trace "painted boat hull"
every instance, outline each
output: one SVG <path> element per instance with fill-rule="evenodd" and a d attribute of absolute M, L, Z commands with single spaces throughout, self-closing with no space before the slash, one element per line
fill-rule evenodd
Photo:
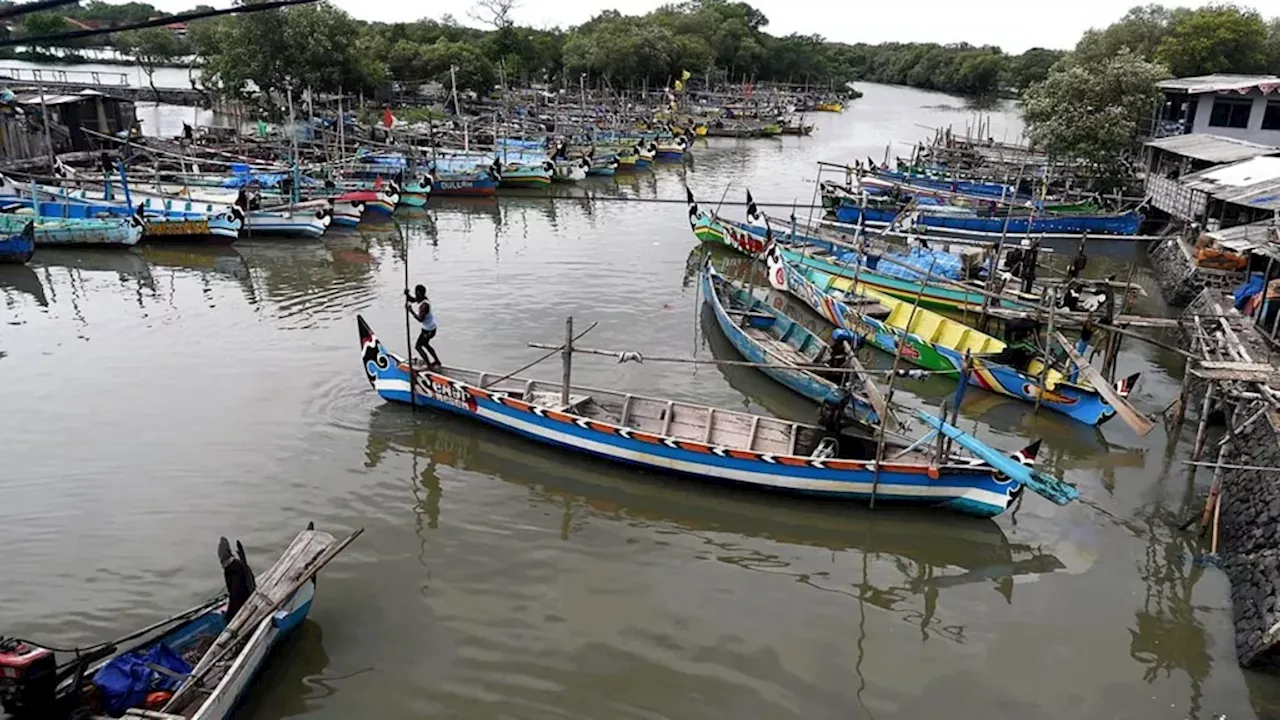
<path fill-rule="evenodd" d="M 552 183 L 555 172 L 554 166 L 549 167 L 510 166 L 502 170 L 499 186 L 508 189 L 542 189 L 548 187 Z"/>
<path fill-rule="evenodd" d="M 107 219 L 69 219 L 37 217 L 33 215 L 16 215 L 0 214 L 0 235 L 8 236 L 20 233 L 29 221 L 35 220 L 33 238 L 36 246 L 56 247 L 60 246 L 79 247 L 132 247 L 142 239 L 143 223 L 135 218 Z"/>
<path fill-rule="evenodd" d="M 833 325 L 849 329 L 886 353 L 897 354 L 901 342 L 903 359 L 925 369 L 952 373 L 953 377 L 959 376 L 965 360 L 963 353 L 924 337 L 892 327 L 876 318 L 858 312 L 823 289 L 835 278 L 811 269 L 806 271 L 786 262 L 770 261 L 770 281 L 777 287 L 781 285 Z M 1100 425 L 1115 416 L 1115 409 L 1092 388 L 1068 382 L 1047 383 L 1047 390 L 1037 376 L 995 361 L 991 356 L 971 356 L 971 371 L 968 376 L 968 384 L 998 394 L 1034 403 L 1039 395 L 1042 406 L 1087 425 Z"/>
<path fill-rule="evenodd" d="M 984 465 L 949 466 L 931 471 L 925 466 L 881 463 L 877 483 L 874 462 L 773 455 L 756 451 L 731 450 L 715 445 L 642 432 L 534 405 L 505 392 L 488 390 L 435 371 L 416 370 L 411 393 L 409 366 L 382 345 L 362 318 L 358 318 L 363 365 L 368 381 L 383 400 L 421 406 L 480 421 L 541 444 L 665 473 L 675 473 L 714 483 L 742 485 L 758 489 L 865 502 L 875 495 L 877 501 L 944 508 L 979 517 L 992 517 L 1004 511 L 1022 486 Z M 1005 464 L 1006 469 L 1015 472 L 1015 466 Z"/>
<path fill-rule="evenodd" d="M 11 264 L 26 264 L 34 254 L 35 244 L 32 233 L 18 232 L 0 238 L 0 263 Z"/>
<path fill-rule="evenodd" d="M 930 228 L 989 233 L 1008 233 L 1018 235 L 1048 233 L 1086 233 L 1130 236 L 1136 235 L 1145 217 L 1137 212 L 1097 215 L 1079 214 L 1000 217 L 982 217 L 974 215 L 955 215 L 932 213 L 922 210 L 915 217 L 914 224 Z M 856 224 L 863 215 L 868 222 L 892 222 L 896 216 L 896 211 L 879 208 L 864 208 L 846 203 L 836 207 L 835 214 L 840 222 Z"/>
<path fill-rule="evenodd" d="M 488 172 L 471 175 L 467 174 L 441 174 L 432 179 L 431 194 L 443 197 L 486 197 L 496 194 L 499 184 Z"/>
<path fill-rule="evenodd" d="M 921 292 L 921 306 L 933 309 L 978 311 L 983 305 L 983 296 L 977 293 L 926 283 L 921 291 L 921 282 L 885 275 L 862 267 L 857 274 L 859 284 L 905 299 L 913 299 Z M 751 257 L 764 252 L 767 242 L 764 237 L 748 229 L 719 221 L 705 214 L 699 214 L 691 221 L 692 229 L 696 237 L 702 242 L 722 245 Z M 784 246 L 781 251 L 787 262 L 817 269 L 834 275 L 853 276 L 854 269 L 806 255 Z M 1023 306 L 1005 302 L 1004 306 L 1015 308 Z"/>
<path fill-rule="evenodd" d="M 769 333 L 794 347 L 803 354 L 808 354 L 805 350 L 824 348 L 826 343 L 801 325 L 721 276 L 708 266 L 699 276 L 704 300 L 712 307 L 720 329 L 737 351 L 748 361 L 775 366 L 761 368 L 761 372 L 794 392 L 815 402 L 838 402 L 843 394 L 836 384 L 809 371 L 785 369 L 776 367 L 781 361 L 750 335 L 731 318 L 721 298 L 726 297 L 743 307 L 751 307 L 752 312 L 772 316 L 777 332 Z M 874 408 L 861 397 L 855 397 L 851 415 L 853 419 L 867 426 L 876 426 L 881 421 Z"/>

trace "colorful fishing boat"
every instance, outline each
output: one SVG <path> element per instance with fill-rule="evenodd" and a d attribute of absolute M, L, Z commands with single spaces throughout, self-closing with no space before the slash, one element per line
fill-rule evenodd
<path fill-rule="evenodd" d="M 406 184 L 401 193 L 401 203 L 408 207 L 412 207 L 421 208 L 426 206 L 432 191 L 432 179 L 428 176 L 423 176 L 413 182 Z"/>
<path fill-rule="evenodd" d="M 816 402 L 838 402 L 844 394 L 836 383 L 809 370 L 783 368 L 779 365 L 804 366 L 817 366 L 822 364 L 829 349 L 827 343 L 811 331 L 715 271 L 708 260 L 699 276 L 703 298 L 712 308 L 721 330 L 740 354 L 749 361 L 769 365 L 760 369 L 763 373 L 797 393 Z M 850 414 L 853 419 L 870 429 L 879 425 L 880 419 L 871 400 L 863 395 L 855 395 Z"/>
<path fill-rule="evenodd" d="M 591 166 L 591 161 L 585 157 L 571 160 L 559 160 L 553 161 L 552 181 L 560 183 L 583 181 L 586 177 Z"/>
<path fill-rule="evenodd" d="M 989 391 L 1030 402 L 1039 402 L 1042 406 L 1088 425 L 1100 425 L 1116 415 L 1116 410 L 1093 387 L 1068 377 L 1054 367 L 1046 368 L 1039 357 L 1028 357 L 1021 368 L 1006 363 L 1013 361 L 1005 342 L 947 317 L 886 294 L 864 287 L 856 287 L 853 279 L 791 265 L 776 248 L 768 253 L 769 282 L 777 289 L 790 292 L 832 324 L 853 331 L 877 347 L 894 355 L 900 351 L 903 359 L 928 370 L 954 373 L 958 378 L 969 358 L 968 384 Z M 1117 382 L 1116 391 L 1125 398 L 1139 379 L 1138 373 Z"/>
<path fill-rule="evenodd" d="M 34 222 L 30 222 L 20 231 L 16 233 L 0 234 L 0 263 L 9 264 L 26 264 L 31 258 L 35 250 L 34 231 Z"/>
<path fill-rule="evenodd" d="M 528 379 L 458 368 L 413 366 L 387 350 L 362 318 L 357 318 L 364 373 L 371 386 L 385 400 L 431 408 L 480 421 L 543 444 L 661 472 L 673 472 L 710 482 L 825 497 L 945 508 L 976 516 L 991 517 L 1002 513 L 1025 486 L 1062 505 L 1078 497 L 1076 488 L 989 447 L 924 412 L 918 417 L 974 456 L 958 461 L 950 456 L 935 464 L 933 451 L 905 447 L 887 461 L 831 456 L 832 441 L 820 427 L 679 401 Z M 568 389 L 568 402 L 561 402 L 563 389 Z M 1038 443 L 1019 454 L 1030 455 Z"/>
<path fill-rule="evenodd" d="M 621 160 L 617 154 L 613 153 L 606 153 L 606 154 L 594 156 L 590 158 L 590 166 L 587 170 L 587 176 L 599 176 L 608 177 L 613 176 L 621 165 Z"/>
<path fill-rule="evenodd" d="M 140 218 L 104 218 L 98 219 L 62 218 L 46 218 L 37 216 L 28 208 L 19 213 L 0 213 L 0 236 L 10 236 L 22 233 L 28 224 L 33 224 L 33 238 L 36 246 L 119 247 L 129 247 L 137 244 L 142 236 L 144 224 Z"/>
<path fill-rule="evenodd" d="M 548 160 L 538 165 L 508 164 L 502 168 L 499 183 L 500 187 L 508 189 L 542 189 L 547 187 L 552 183 L 555 170 L 555 164 Z"/>
<path fill-rule="evenodd" d="M 998 213 L 982 214 L 978 211 L 961 208 L 920 206 L 911 213 L 911 220 L 915 225 L 930 228 L 988 233 L 1005 233 L 1017 235 L 1038 234 L 1081 234 L 1136 235 L 1145 217 L 1136 211 L 1117 213 L 1090 214 L 1073 212 L 1062 214 L 1018 212 L 1010 214 Z M 845 201 L 835 207 L 834 212 L 839 222 L 855 224 L 862 220 L 873 223 L 892 223 L 903 210 L 898 206 L 866 207 Z"/>
<path fill-rule="evenodd" d="M 0 638 L 0 701 L 8 717 L 18 720 L 82 717 L 122 717 L 128 720 L 227 720 L 265 664 L 271 650 L 304 622 L 316 597 L 315 575 L 360 532 L 338 542 L 331 534 L 309 528 L 298 535 L 275 564 L 256 578 L 252 594 L 230 619 L 225 595 L 142 629 L 122 639 L 80 650 L 59 667 L 53 650 L 24 641 Z M 240 562 L 248 564 L 242 548 L 237 544 Z"/>
<path fill-rule="evenodd" d="M 862 261 L 858 274 L 860 285 L 901 297 L 914 298 L 920 294 L 922 307 L 947 310 L 978 311 L 983 307 L 984 296 L 977 292 L 964 289 L 961 280 L 945 285 L 925 282 L 928 266 L 917 271 L 894 264 L 882 256 L 873 263 L 869 258 Z M 702 242 L 723 245 L 752 257 L 760 255 L 769 244 L 764 228 L 728 221 L 706 213 L 696 212 L 696 203 L 691 209 L 691 226 L 696 237 Z M 842 259 L 853 255 L 856 261 L 860 256 L 846 248 L 820 238 L 798 235 L 793 241 L 788 232 L 778 239 L 792 243 L 779 247 L 783 257 L 790 263 L 813 268 L 835 275 L 853 276 L 853 266 Z M 998 306 L 1013 309 L 1025 309 L 1031 306 L 1026 302 L 1002 300 Z"/>
<path fill-rule="evenodd" d="M 841 113 L 844 109 L 844 103 L 837 101 L 822 101 L 814 104 L 813 108 L 815 111 Z"/>
<path fill-rule="evenodd" d="M 616 157 L 618 163 L 615 172 L 620 173 L 633 172 L 638 168 L 639 156 L 635 153 L 619 153 Z"/>
<path fill-rule="evenodd" d="M 482 168 L 471 171 L 455 172 L 436 172 L 431 178 L 430 190 L 432 194 L 442 197 L 486 197 L 495 195 L 498 189 L 501 174 L 491 168 Z"/>
<path fill-rule="evenodd" d="M 676 137 L 672 139 L 657 142 L 655 148 L 655 159 L 658 161 L 664 161 L 669 162 L 682 160 L 686 152 L 688 145 L 686 140 L 682 137 Z"/>

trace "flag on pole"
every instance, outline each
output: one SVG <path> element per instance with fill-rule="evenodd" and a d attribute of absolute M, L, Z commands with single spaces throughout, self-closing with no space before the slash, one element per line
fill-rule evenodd
<path fill-rule="evenodd" d="M 675 80 L 674 87 L 676 92 L 684 92 L 684 82 L 681 80 Z"/>
<path fill-rule="evenodd" d="M 746 218 L 751 222 L 755 222 L 760 216 L 759 210 L 753 198 L 749 189 L 746 191 L 747 205 Z"/>
<path fill-rule="evenodd" d="M 687 81 L 690 79 L 691 75 L 690 71 L 683 70 L 681 76 L 681 81 Z"/>
<path fill-rule="evenodd" d="M 395 119 L 390 108 L 386 107 L 383 114 L 383 123 L 386 128 L 390 129 L 394 125 Z"/>

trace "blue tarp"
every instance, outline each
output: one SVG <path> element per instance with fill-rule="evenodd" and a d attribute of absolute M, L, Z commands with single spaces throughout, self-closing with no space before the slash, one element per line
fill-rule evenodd
<path fill-rule="evenodd" d="M 163 643 L 158 643 L 143 653 L 127 653 L 111 660 L 94 674 L 93 683 L 98 689 L 103 709 L 112 717 L 120 717 L 128 708 L 141 706 L 149 693 L 159 691 L 173 691 L 180 685 L 179 680 L 151 669 L 152 664 L 184 676 L 193 670 L 179 654 Z"/>
<path fill-rule="evenodd" d="M 927 272 L 932 265 L 932 275 L 955 280 L 962 279 L 962 264 L 958 257 L 942 251 L 914 247 L 899 252 L 885 253 L 884 256 L 897 262 L 881 262 L 879 256 L 869 255 L 863 266 L 887 276 L 914 281 L 924 280 Z M 857 264 L 858 256 L 855 251 L 845 251 L 837 256 L 841 262 L 848 265 Z M 898 263 L 904 263 L 920 270 L 918 271 L 906 267 Z"/>
<path fill-rule="evenodd" d="M 1243 284 L 1237 287 L 1233 292 L 1234 305 L 1237 310 L 1243 309 L 1246 303 L 1255 295 L 1263 291 L 1264 287 L 1264 282 L 1262 273 L 1252 273 L 1247 281 Z"/>

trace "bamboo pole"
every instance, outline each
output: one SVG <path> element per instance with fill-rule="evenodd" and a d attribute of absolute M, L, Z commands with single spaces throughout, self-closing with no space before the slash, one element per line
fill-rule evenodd
<path fill-rule="evenodd" d="M 562 406 L 568 406 L 570 397 L 571 371 L 573 348 L 573 319 L 571 315 L 566 318 L 565 331 L 565 342 L 563 347 L 562 356 L 563 371 L 562 378 L 561 401 Z"/>
<path fill-rule="evenodd" d="M 408 312 L 405 316 L 405 330 L 410 382 L 411 407 L 415 413 L 417 409 L 416 398 L 416 373 L 414 365 L 414 351 L 411 332 L 411 326 Z M 408 238 L 403 232 L 398 222 L 393 221 L 404 246 L 404 284 L 406 296 L 409 292 L 410 282 L 409 259 L 409 249 Z"/>
<path fill-rule="evenodd" d="M 1036 396 L 1035 413 L 1039 411 L 1044 393 L 1047 391 L 1047 377 L 1052 358 L 1051 353 L 1054 331 L 1054 323 L 1056 316 L 1056 290 L 1049 289 L 1049 312 L 1047 332 L 1044 342 L 1044 352 L 1042 358 L 1042 367 L 1038 381 L 1039 385 Z"/>
<path fill-rule="evenodd" d="M 891 405 L 895 388 L 895 382 L 902 358 L 902 348 L 907 339 L 907 335 L 912 326 L 921 301 L 924 287 L 923 282 L 917 291 L 913 304 L 912 311 L 905 325 L 904 331 L 895 344 L 895 358 L 887 389 L 886 406 Z M 870 502 L 870 507 L 874 509 L 878 488 L 880 468 L 884 453 L 886 422 L 883 418 L 879 428 L 873 475 L 873 484 Z M 929 271 L 931 274 L 936 262 L 936 257 L 931 262 Z"/>

